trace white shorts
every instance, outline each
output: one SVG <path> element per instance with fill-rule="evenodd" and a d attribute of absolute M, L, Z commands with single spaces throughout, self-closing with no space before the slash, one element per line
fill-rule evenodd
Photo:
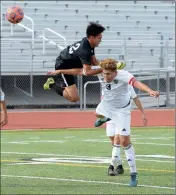
<path fill-rule="evenodd" d="M 112 121 L 108 121 L 107 123 L 106 121 L 106 134 L 108 137 L 112 137 L 116 135 L 114 134 L 118 134 L 118 132 L 116 128 L 114 123 Z"/>
<path fill-rule="evenodd" d="M 113 136 L 117 134 L 124 135 L 122 136 L 126 136 L 130 135 L 131 129 L 130 131 L 131 117 L 131 113 L 130 109 L 131 107 L 130 105 L 124 108 L 116 109 L 117 110 L 108 109 L 107 106 L 106 108 L 102 102 L 100 102 L 96 109 L 96 113 L 102 115 L 111 119 L 111 121 L 107 122 L 106 133 L 107 136 Z"/>

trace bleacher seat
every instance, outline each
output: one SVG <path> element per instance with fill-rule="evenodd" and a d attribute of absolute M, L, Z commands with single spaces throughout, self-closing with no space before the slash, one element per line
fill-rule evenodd
<path fill-rule="evenodd" d="M 175 28 L 174 23 L 175 7 L 174 3 L 169 1 L 164 3 L 161 1 L 92 1 L 43 1 L 41 5 L 41 1 L 2 1 L 2 23 L 1 34 L 2 56 L 3 62 L 1 66 L 1 71 L 7 71 L 7 66 L 12 73 L 18 66 L 18 70 L 22 68 L 21 64 L 16 62 L 5 61 L 8 55 L 15 59 L 26 60 L 27 56 L 32 58 L 36 63 L 32 63 L 37 66 L 34 70 L 39 70 L 45 72 L 48 64 L 56 58 L 60 51 L 56 46 L 52 45 L 46 44 L 46 53 L 43 57 L 42 50 L 42 32 L 44 28 L 50 28 L 66 37 L 68 45 L 80 39 L 85 36 L 85 29 L 89 21 L 97 21 L 106 27 L 101 44 L 96 50 L 97 58 L 102 59 L 106 57 L 112 57 L 117 59 L 124 54 L 124 37 L 126 40 L 126 52 L 127 68 L 139 68 L 144 66 L 156 68 L 160 67 L 160 63 L 161 46 L 160 42 L 162 38 L 166 41 L 173 39 Z M 31 55 L 30 52 L 29 41 L 21 41 L 18 39 L 31 39 L 31 32 L 26 31 L 25 29 L 17 25 L 14 25 L 14 32 L 12 37 L 10 37 L 10 31 L 11 27 L 10 23 L 5 20 L 5 12 L 7 7 L 15 4 L 20 5 L 24 11 L 25 14 L 34 20 L 35 34 L 35 46 Z M 170 59 L 172 60 L 175 52 L 175 46 L 172 42 L 166 51 L 164 44 L 163 56 L 166 57 L 166 52 L 168 53 Z M 63 41 L 56 36 L 47 31 L 46 36 L 57 43 L 63 45 Z M 21 23 L 31 28 L 31 23 L 25 19 Z M 2 41 L 8 38 L 14 39 L 12 42 Z M 45 69 L 42 64 L 45 63 Z M 169 64 L 165 63 L 166 67 Z M 23 66 L 23 71 L 26 69 Z"/>

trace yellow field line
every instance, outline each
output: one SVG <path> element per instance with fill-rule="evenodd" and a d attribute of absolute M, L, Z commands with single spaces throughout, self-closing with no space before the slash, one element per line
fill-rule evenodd
<path fill-rule="evenodd" d="M 107 166 L 102 165 L 98 165 L 92 164 L 94 165 L 90 164 L 84 164 L 68 163 L 48 163 L 49 166 L 50 164 L 53 165 L 53 164 L 57 165 L 68 166 L 83 167 L 103 168 L 107 168 Z M 171 173 L 175 173 L 175 171 L 173 170 L 161 170 L 151 169 L 137 168 L 138 170 L 142 171 L 157 172 L 162 172 Z M 17 163 L 25 163 L 26 161 L 25 162 L 23 161 L 7 160 L 1 160 L 1 162 Z M 32 161 L 28 161 L 26 162 L 30 162 Z M 124 169 L 128 169 L 130 168 L 126 168 Z M 34 160 L 33 162 L 35 162 Z"/>

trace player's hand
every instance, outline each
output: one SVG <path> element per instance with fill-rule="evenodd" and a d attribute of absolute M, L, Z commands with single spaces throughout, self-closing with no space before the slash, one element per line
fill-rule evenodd
<path fill-rule="evenodd" d="M 148 121 L 145 115 L 142 115 L 142 118 L 144 126 L 146 126 L 148 122 Z"/>
<path fill-rule="evenodd" d="M 0 123 L 0 127 L 2 127 L 8 123 L 8 117 L 7 116 L 3 116 L 3 117 Z"/>
<path fill-rule="evenodd" d="M 156 97 L 156 99 L 159 95 L 159 92 L 157 91 L 153 91 L 153 90 L 149 92 L 149 95 L 152 97 Z"/>
<path fill-rule="evenodd" d="M 126 63 L 124 62 L 118 62 L 116 65 L 118 70 L 119 70 L 123 69 L 126 65 Z"/>
<path fill-rule="evenodd" d="M 60 71 L 58 69 L 57 71 L 53 71 L 47 72 L 47 75 L 55 75 L 60 74 Z"/>

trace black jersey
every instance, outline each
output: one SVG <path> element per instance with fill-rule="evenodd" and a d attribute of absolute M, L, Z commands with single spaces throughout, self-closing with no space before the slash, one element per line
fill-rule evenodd
<path fill-rule="evenodd" d="M 63 64 L 68 64 L 65 66 L 70 66 L 64 68 L 82 68 L 84 63 L 85 64 L 91 65 L 91 57 L 95 54 L 94 52 L 94 48 L 91 48 L 90 44 L 87 38 L 86 37 L 79 41 L 78 41 L 64 49 L 60 54 L 60 55 L 57 57 L 65 63 Z"/>

